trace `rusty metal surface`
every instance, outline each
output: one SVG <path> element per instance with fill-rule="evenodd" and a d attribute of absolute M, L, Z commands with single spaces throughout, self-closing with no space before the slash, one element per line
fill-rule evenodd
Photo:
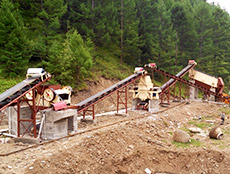
<path fill-rule="evenodd" d="M 160 87 L 162 91 L 163 94 L 164 92 L 165 91 L 174 84 L 177 80 L 178 79 L 172 78 Z M 197 64 L 190 64 L 188 65 L 177 74 L 174 76 L 181 78 L 192 68 Z"/>
<path fill-rule="evenodd" d="M 224 97 L 220 94 L 216 92 L 211 91 L 203 86 L 202 86 L 198 84 L 189 82 L 189 81 L 182 78 L 176 76 L 170 73 L 169 73 L 157 68 L 153 69 L 152 70 L 154 71 L 162 74 L 169 77 L 175 79 L 176 81 L 174 82 L 179 81 L 190 86 L 196 87 L 197 88 L 201 90 L 207 94 L 209 95 L 212 94 L 210 95 L 215 95 L 215 96 L 220 98 Z"/>

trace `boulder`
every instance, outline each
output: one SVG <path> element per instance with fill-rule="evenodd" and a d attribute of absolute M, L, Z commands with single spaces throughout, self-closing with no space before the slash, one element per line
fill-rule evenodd
<path fill-rule="evenodd" d="M 189 134 L 187 132 L 180 130 L 176 130 L 174 133 L 174 135 L 173 140 L 179 142 L 183 143 L 187 143 L 190 142 L 190 138 L 191 138 Z"/>

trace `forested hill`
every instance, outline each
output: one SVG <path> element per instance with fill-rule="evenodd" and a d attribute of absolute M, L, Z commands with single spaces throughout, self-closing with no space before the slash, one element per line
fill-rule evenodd
<path fill-rule="evenodd" d="M 127 67 L 141 66 L 146 63 L 151 62 L 155 62 L 161 68 L 173 73 L 177 72 L 187 64 L 189 59 L 194 59 L 198 64 L 198 69 L 215 76 L 221 76 L 227 84 L 230 82 L 230 17 L 228 13 L 217 6 L 208 3 L 204 0 L 0 0 L 0 69 L 1 77 L 13 77 L 24 76 L 28 67 L 43 67 L 50 73 L 55 75 L 55 80 L 60 83 L 78 86 L 87 78 L 96 73 L 100 73 L 105 76 L 109 74 L 119 76 L 119 71 L 122 78 L 122 73 Z"/>

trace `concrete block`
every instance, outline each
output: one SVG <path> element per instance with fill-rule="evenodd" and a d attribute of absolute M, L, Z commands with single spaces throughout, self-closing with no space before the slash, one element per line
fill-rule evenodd
<path fill-rule="evenodd" d="M 55 139 L 63 137 L 68 135 L 68 133 L 73 131 L 77 131 L 78 126 L 77 117 L 77 110 L 75 109 L 71 109 L 67 110 L 58 111 L 50 110 L 45 111 L 47 112 L 42 111 L 45 113 L 44 127 L 43 125 L 41 137 L 43 139 Z"/>
<path fill-rule="evenodd" d="M 68 135 L 68 124 L 67 119 L 64 119 L 60 120 L 52 124 L 53 123 L 46 124 L 46 123 L 44 124 L 41 136 L 42 139 L 55 139 L 63 137 Z"/>
<path fill-rule="evenodd" d="M 13 106 L 6 108 L 6 113 L 8 120 L 9 133 L 13 135 L 17 135 L 18 126 L 17 124 L 18 120 L 17 115 L 17 106 L 15 106 L 15 109 Z M 32 111 L 30 107 L 28 106 L 21 106 L 20 109 L 20 118 L 23 119 L 31 119 L 32 115 Z M 25 128 L 27 129 L 31 124 L 31 122 L 23 122 L 23 125 L 26 127 L 24 128 L 20 123 L 20 132 L 22 135 L 25 131 Z"/>
<path fill-rule="evenodd" d="M 141 100 L 138 98 L 134 98 L 132 101 L 132 110 L 136 110 L 137 109 L 137 105 Z"/>
<path fill-rule="evenodd" d="M 151 113 L 155 113 L 159 111 L 159 100 L 157 99 L 155 100 L 149 100 L 149 104 L 148 107 L 149 105 L 148 111 Z"/>
<path fill-rule="evenodd" d="M 209 97 L 209 101 L 215 101 L 215 96 L 214 95 L 210 95 Z M 210 91 L 215 92 L 216 91 L 215 88 L 211 88 Z"/>
<path fill-rule="evenodd" d="M 191 100 L 193 100 L 198 98 L 198 89 L 194 87 L 190 86 L 189 87 L 189 95 L 190 93 L 189 98 Z M 193 80 L 189 80 L 189 82 L 194 83 L 196 82 Z"/>

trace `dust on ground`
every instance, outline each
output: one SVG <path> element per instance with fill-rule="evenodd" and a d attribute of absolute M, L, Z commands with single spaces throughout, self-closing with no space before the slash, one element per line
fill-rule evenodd
<path fill-rule="evenodd" d="M 157 114 L 151 114 L 143 110 L 133 111 L 128 111 L 128 116 L 126 117 L 111 115 L 96 117 L 96 123 L 92 124 L 79 123 L 79 131 L 88 130 L 92 129 L 92 131 L 59 140 L 7 156 L 0 157 L 0 173 L 78 173 L 82 174 L 97 173 L 95 174 L 108 173 L 126 174 L 135 173 L 144 173 L 147 167 L 152 173 L 159 174 L 175 174 L 179 173 L 187 174 L 208 173 L 212 174 L 219 173 L 230 173 L 229 147 L 230 143 L 230 119 L 227 119 L 221 128 L 224 133 L 223 139 L 219 140 L 215 140 L 209 139 L 207 135 L 209 130 L 213 127 L 217 126 L 221 122 L 220 117 L 221 112 L 229 113 L 230 108 L 211 103 L 195 102 L 189 104 L 183 104 Z M 173 132 L 177 129 L 181 129 L 188 132 L 188 127 L 199 127 L 204 131 L 200 134 L 189 133 L 193 141 L 186 144 L 180 143 L 173 142 Z M 1 154 L 16 149 L 24 148 L 30 146 L 26 144 L 12 142 L 7 144 L 0 144 L 0 150 Z M 107 110 L 112 103 L 113 99 L 109 98 L 99 108 L 105 111 L 103 105 Z M 170 107 L 177 104 L 172 103 Z M 110 110 L 115 109 L 111 106 Z M 123 119 L 128 121 L 121 122 Z M 160 108 L 162 111 L 166 108 Z M 118 121 L 119 123 L 111 124 Z M 111 126 L 104 126 L 109 124 Z M 100 129 L 95 128 L 100 127 Z"/>

